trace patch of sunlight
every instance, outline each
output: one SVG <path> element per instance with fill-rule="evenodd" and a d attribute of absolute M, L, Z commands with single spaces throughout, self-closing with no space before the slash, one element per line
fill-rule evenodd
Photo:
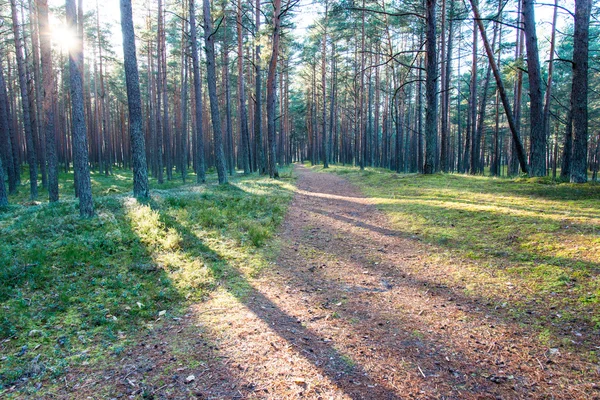
<path fill-rule="evenodd" d="M 474 212 L 490 212 L 493 214 L 507 215 L 521 217 L 538 218 L 549 219 L 561 222 L 565 220 L 565 215 L 561 214 L 557 214 L 550 212 L 543 212 L 543 216 L 540 218 L 540 210 L 531 210 L 495 204 L 475 204 L 471 202 L 463 201 L 459 202 L 439 200 L 434 199 L 414 198 L 387 199 L 374 197 L 370 198 L 374 204 L 383 206 L 404 204 L 405 205 L 423 205 L 434 206 L 445 209 L 450 209 Z M 600 230 L 600 216 L 581 220 L 596 227 L 596 224 Z"/>
<path fill-rule="evenodd" d="M 173 250 L 178 249 L 182 240 L 180 233 L 173 229 L 165 229 L 164 225 L 160 220 L 160 213 L 154 210 L 148 205 L 139 203 L 136 199 L 130 197 L 125 200 L 124 205 L 126 209 L 126 215 L 129 219 L 133 229 L 140 238 L 143 243 L 156 248 L 159 247 L 163 250 Z"/>
<path fill-rule="evenodd" d="M 303 353 L 301 349 L 281 335 L 277 327 L 278 321 L 270 318 L 268 310 L 262 317 L 250 307 L 261 307 L 257 304 L 249 305 L 242 302 L 224 288 L 214 292 L 210 300 L 201 307 L 195 308 L 194 317 L 205 333 L 219 344 L 217 354 L 227 360 L 228 365 L 246 365 L 249 360 L 257 360 L 260 356 L 260 364 L 264 371 L 254 378 L 270 377 L 268 382 L 255 382 L 259 384 L 267 384 L 272 387 L 288 387 L 295 382 L 300 382 L 313 390 L 326 390 L 330 388 L 340 389 L 335 380 L 324 374 L 320 366 Z M 343 353 L 332 346 L 331 350 L 336 362 L 352 360 L 351 355 Z M 290 317 L 278 307 L 276 303 L 271 315 L 274 319 L 276 314 L 283 313 L 283 318 Z M 316 335 L 309 330 L 303 335 L 310 336 Z M 270 356 L 269 351 L 277 351 L 277 356 Z M 271 309 L 266 303 L 261 309 Z M 264 347 L 268 342 L 272 345 Z"/>
<path fill-rule="evenodd" d="M 378 200 L 385 200 L 381 199 L 362 197 L 356 197 L 342 196 L 324 193 L 312 192 L 307 191 L 299 189 L 296 192 L 299 194 L 311 197 L 315 197 L 336 200 L 340 200 L 357 203 L 358 204 L 371 204 Z"/>

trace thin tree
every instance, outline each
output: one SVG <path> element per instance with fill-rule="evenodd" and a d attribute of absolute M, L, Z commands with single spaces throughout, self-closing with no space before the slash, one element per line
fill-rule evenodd
<path fill-rule="evenodd" d="M 327 116 L 326 75 L 326 65 L 327 43 L 328 6 L 329 6 L 328 1 L 325 1 L 325 12 L 322 25 L 323 29 L 323 33 L 321 47 L 321 68 L 322 102 L 322 156 L 324 168 L 328 168 L 328 158 L 327 123 Z"/>
<path fill-rule="evenodd" d="M 146 161 L 145 139 L 143 134 L 142 125 L 142 121 L 141 98 L 139 84 L 139 77 L 137 61 L 134 29 L 133 25 L 131 0 L 120 0 L 121 16 L 121 24 L 123 41 L 124 64 L 126 81 L 129 115 L 129 128 L 133 166 L 133 175 L 134 181 L 133 186 L 134 196 L 138 198 L 147 198 L 149 195 L 147 166 Z"/>
<path fill-rule="evenodd" d="M 18 74 L 21 99 L 21 103 L 23 114 L 23 124 L 25 135 L 27 150 L 27 161 L 29 166 L 30 188 L 30 199 L 35 200 L 38 194 L 37 181 L 38 175 L 36 161 L 37 163 L 34 135 L 31 120 L 31 115 L 29 95 L 27 88 L 27 76 L 25 63 L 23 53 L 23 43 L 20 32 L 20 27 L 17 10 L 16 0 L 11 0 L 12 26 L 14 36 Z"/>
<path fill-rule="evenodd" d="M 241 0 L 237 1 L 236 25 L 237 31 L 238 67 L 238 98 L 239 112 L 240 134 L 242 153 L 242 164 L 245 174 L 250 173 L 250 149 L 248 123 L 244 77 L 243 55 L 242 14 L 242 5 Z"/>
<path fill-rule="evenodd" d="M 42 124 L 45 135 L 49 201 L 54 202 L 58 201 L 59 197 L 58 176 L 58 161 L 56 141 L 54 121 L 54 106 L 53 102 L 54 94 L 54 74 L 52 66 L 52 58 L 50 30 L 48 19 L 48 7 L 47 0 L 36 0 L 38 9 L 38 19 L 40 27 L 40 42 L 43 92 L 42 95 Z"/>
<path fill-rule="evenodd" d="M 490 66 L 494 75 L 498 89 L 509 125 L 514 145 L 516 149 L 516 153 L 521 169 L 524 173 L 528 173 L 528 169 L 523 146 L 520 140 L 513 115 L 502 79 L 497 64 L 496 64 L 493 51 L 487 39 L 487 36 L 475 0 L 470 0 L 474 16 L 478 26 L 484 45 Z"/>
<path fill-rule="evenodd" d="M 255 75 L 255 99 L 254 132 L 256 147 L 256 158 L 259 174 L 266 174 L 266 165 L 264 155 L 263 143 L 262 124 L 262 84 L 261 61 L 260 59 L 261 49 L 259 37 L 260 33 L 260 19 L 261 13 L 260 4 L 260 0 L 256 0 L 255 7 Z"/>
<path fill-rule="evenodd" d="M 215 50 L 214 45 L 214 34 L 210 6 L 210 0 L 203 0 L 204 33 L 205 37 L 205 46 L 207 70 L 207 79 L 214 141 L 215 157 L 219 184 L 224 184 L 228 182 L 222 138 L 221 124 L 216 84 Z"/>
<path fill-rule="evenodd" d="M 18 163 L 14 161 L 17 158 L 14 149 L 13 136 L 14 136 L 9 105 L 9 101 L 6 89 L 6 83 L 4 77 L 2 55 L 0 51 L 0 147 L 1 151 L 0 156 L 4 157 L 4 161 L 8 175 L 8 190 L 11 195 L 17 191 L 18 177 Z"/>
<path fill-rule="evenodd" d="M 268 142 L 268 169 L 270 178 L 278 178 L 279 176 L 276 164 L 276 145 L 275 122 L 276 88 L 276 80 L 275 78 L 279 51 L 281 23 L 280 25 L 281 11 L 281 0 L 273 0 L 273 6 L 274 10 L 273 15 L 272 51 L 267 78 L 267 120 Z"/>
<path fill-rule="evenodd" d="M 2 164 L 2 159 L 0 156 L 0 207 L 4 207 L 8 205 L 8 200 L 5 182 L 4 168 Z"/>
<path fill-rule="evenodd" d="M 83 56 L 83 36 L 79 34 L 77 27 L 77 20 L 75 2 L 74 0 L 66 0 L 66 13 L 67 27 L 74 32 L 78 31 L 77 38 L 77 43 L 69 49 L 69 76 L 71 103 L 71 116 L 73 143 L 73 153 L 76 185 L 78 196 L 80 201 L 79 208 L 81 217 L 91 217 L 94 213 L 89 166 L 88 148 L 86 128 L 84 113 L 84 104 L 82 70 Z M 83 25 L 83 19 L 78 22 Z"/>
<path fill-rule="evenodd" d="M 191 52 L 194 92 L 195 134 L 196 146 L 195 150 L 196 156 L 196 163 L 197 183 L 204 183 L 206 178 L 205 171 L 204 145 L 203 132 L 202 94 L 198 55 L 196 20 L 195 5 L 195 0 L 189 0 L 190 29 Z"/>
<path fill-rule="evenodd" d="M 555 0 L 553 18 L 551 35 L 550 46 L 550 59 L 548 63 L 548 73 L 544 104 L 543 114 L 544 134 L 547 138 L 550 137 L 550 104 L 552 92 L 554 62 L 554 58 L 556 35 L 556 28 L 558 9 L 558 0 Z M 553 167 L 553 175 L 555 175 L 556 167 L 556 161 L 554 158 Z M 558 145 L 555 142 L 555 147 Z"/>

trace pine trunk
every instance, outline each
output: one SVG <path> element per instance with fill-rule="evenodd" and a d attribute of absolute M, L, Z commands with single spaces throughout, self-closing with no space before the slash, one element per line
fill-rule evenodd
<path fill-rule="evenodd" d="M 71 116 L 73 147 L 74 165 L 77 193 L 80 202 L 79 207 L 81 217 L 91 217 L 94 213 L 90 175 L 87 137 L 84 110 L 83 79 L 82 75 L 83 67 L 82 63 L 83 61 L 83 38 L 76 26 L 83 23 L 83 19 L 78 21 L 76 14 L 75 0 L 66 0 L 66 12 L 67 26 L 73 32 L 78 31 L 77 35 L 78 43 L 70 48 L 69 53 L 70 57 L 69 64 L 69 76 L 71 103 Z"/>
<path fill-rule="evenodd" d="M 204 27 L 206 60 L 207 68 L 207 79 L 214 141 L 215 162 L 216 164 L 219 184 L 224 184 L 228 182 L 222 138 L 221 122 L 216 84 L 215 50 L 214 45 L 215 40 L 209 0 L 203 0 L 203 7 Z"/>
<path fill-rule="evenodd" d="M 591 7 L 591 0 L 576 0 L 575 5 L 575 9 L 573 61 L 572 67 L 573 71 L 573 77 L 571 103 L 573 126 L 573 145 L 570 174 L 570 181 L 574 183 L 582 183 L 587 182 L 587 158 L 588 136 L 588 103 L 587 99 L 588 87 L 588 62 L 589 40 L 589 30 Z"/>

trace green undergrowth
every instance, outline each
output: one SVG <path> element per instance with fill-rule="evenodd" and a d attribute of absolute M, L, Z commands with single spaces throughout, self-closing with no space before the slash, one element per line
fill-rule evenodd
<path fill-rule="evenodd" d="M 223 285 L 242 296 L 247 291 L 248 281 L 244 276 L 251 276 L 267 265 L 274 247 L 269 242 L 282 218 L 293 193 L 293 178 L 290 169 L 283 169 L 281 181 L 255 176 L 235 176 L 229 185 L 217 186 L 213 175 L 206 185 L 183 184 L 181 180 L 159 185 L 152 183 L 151 200 L 142 203 L 131 197 L 131 172 L 117 170 L 112 177 L 93 176 L 96 216 L 90 219 L 79 219 L 76 201 L 66 195 L 59 204 L 20 204 L 13 196 L 12 205 L 0 212 L 0 397 L 9 393 L 40 394 L 39 385 L 50 387 L 73 366 L 85 366 L 113 360 L 141 335 L 165 322 L 177 320 L 191 302 L 202 301 L 215 287 Z"/>
<path fill-rule="evenodd" d="M 555 334 L 547 345 L 572 344 L 588 338 L 591 345 L 600 335 L 600 185 L 592 183 L 580 185 L 564 183 L 556 184 L 545 178 L 504 179 L 456 174 L 419 175 L 415 174 L 397 174 L 381 169 L 367 169 L 361 172 L 358 168 L 333 166 L 329 170 L 345 177 L 361 188 L 364 194 L 374 199 L 376 206 L 389 215 L 393 225 L 401 235 L 434 247 L 425 261 L 446 264 L 444 271 L 451 271 L 451 276 L 444 278 L 462 288 L 464 294 L 508 311 L 511 317 L 528 325 L 532 323 L 541 331 Z M 589 335 L 581 334 L 586 327 Z"/>

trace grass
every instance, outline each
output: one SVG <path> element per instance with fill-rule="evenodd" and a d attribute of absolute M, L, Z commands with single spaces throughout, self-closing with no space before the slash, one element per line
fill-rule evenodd
<path fill-rule="evenodd" d="M 227 186 L 214 185 L 215 177 L 211 176 L 208 184 L 199 186 L 175 180 L 160 186 L 151 181 L 152 197 L 148 202 L 139 202 L 131 196 L 131 172 L 115 169 L 113 176 L 92 175 L 96 216 L 90 219 L 79 219 L 76 200 L 65 194 L 60 203 L 29 202 L 26 186 L 9 199 L 12 205 L 0 211 L 0 350 L 0 397 L 15 385 L 21 395 L 34 394 L 40 396 L 39 386 L 52 387 L 68 369 L 76 365 L 96 365 L 120 355 L 141 336 L 165 321 L 172 321 L 183 313 L 191 302 L 202 301 L 213 289 L 222 284 L 243 295 L 246 280 L 229 273 L 230 265 L 250 276 L 267 266 L 271 248 L 266 245 L 280 223 L 293 192 L 292 182 L 288 179 L 275 181 L 255 176 L 235 176 Z M 69 175 L 61 174 L 62 194 L 69 192 Z M 283 178 L 291 178 L 291 170 L 282 170 Z M 189 182 L 195 182 L 195 176 L 190 176 Z"/>
<path fill-rule="evenodd" d="M 565 183 L 555 184 L 546 178 L 526 179 L 504 179 L 453 174 L 417 175 L 402 175 L 379 169 L 367 169 L 361 172 L 358 168 L 334 166 L 329 171 L 342 175 L 361 188 L 364 194 L 372 198 L 378 208 L 388 214 L 394 227 L 405 237 L 423 242 L 432 247 L 423 261 L 445 266 L 439 279 L 462 290 L 465 295 L 506 311 L 510 317 L 523 324 L 533 324 L 546 344 L 553 346 L 587 343 L 592 349 L 600 331 L 600 186 L 593 183 L 578 185 Z"/>

